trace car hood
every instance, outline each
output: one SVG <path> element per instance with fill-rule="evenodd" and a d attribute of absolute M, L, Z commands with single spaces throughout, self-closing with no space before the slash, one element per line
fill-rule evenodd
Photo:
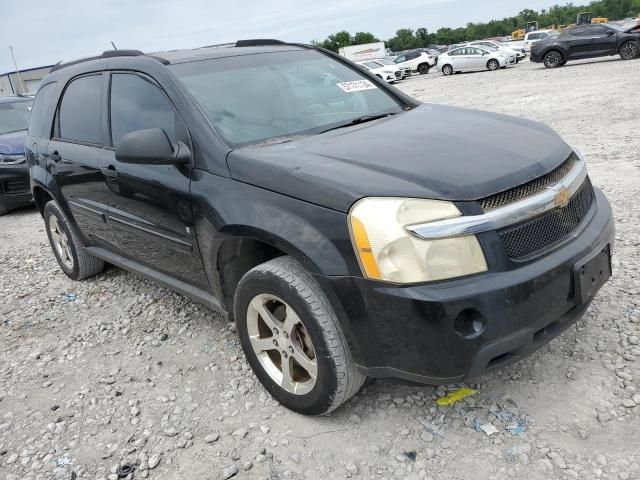
<path fill-rule="evenodd" d="M 369 196 L 394 196 L 464 201 L 483 198 L 527 182 L 551 171 L 568 158 L 572 149 L 553 131 L 542 124 L 516 117 L 437 105 L 422 105 L 413 110 L 380 120 L 280 144 L 242 148 L 231 152 L 228 157 L 229 172 L 234 179 L 306 201 L 344 212 L 358 199 Z"/>
<path fill-rule="evenodd" d="M 24 131 L 10 132 L 11 133 L 0 134 L 0 154 L 5 154 L 9 155 L 20 154 L 24 153 L 24 143 L 26 138 L 27 132 L 25 129 Z"/>

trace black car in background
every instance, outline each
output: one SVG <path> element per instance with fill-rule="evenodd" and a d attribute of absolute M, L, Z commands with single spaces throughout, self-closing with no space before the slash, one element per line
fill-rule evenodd
<path fill-rule="evenodd" d="M 620 55 L 623 60 L 630 60 L 638 57 L 640 50 L 640 34 L 637 30 L 637 26 L 630 29 L 611 24 L 586 24 L 570 28 L 564 31 L 559 35 L 547 38 L 533 45 L 531 52 L 531 61 L 544 64 L 546 68 L 555 68 L 563 66 L 569 61 L 596 57 Z"/>
<path fill-rule="evenodd" d="M 234 320 L 246 359 L 265 388 L 285 406 L 306 414 L 323 414 L 339 406 L 358 391 L 366 377 L 399 379 L 415 383 L 453 384 L 524 358 L 578 321 L 610 274 L 615 224 L 606 196 L 590 183 L 585 160 L 548 127 L 522 118 L 437 105 L 423 105 L 344 58 L 316 47 L 255 39 L 227 45 L 153 54 L 120 50 L 56 67 L 43 81 L 34 104 L 26 145 L 33 192 L 56 259 L 67 276 L 78 281 L 100 273 L 107 263 L 133 271 L 225 313 Z"/>
<path fill-rule="evenodd" d="M 0 216 L 5 214 L 12 209 L 32 203 L 32 196 L 30 186 L 28 166 L 25 159 L 24 145 L 33 99 L 29 97 L 15 96 L 0 97 Z"/>

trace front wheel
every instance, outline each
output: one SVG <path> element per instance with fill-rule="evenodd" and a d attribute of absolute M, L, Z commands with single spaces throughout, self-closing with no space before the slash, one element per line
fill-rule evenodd
<path fill-rule="evenodd" d="M 491 71 L 495 71 L 499 69 L 500 67 L 500 65 L 498 61 L 494 59 L 491 59 L 487 64 L 487 68 Z"/>
<path fill-rule="evenodd" d="M 630 60 L 636 58 L 639 54 L 639 49 L 638 44 L 632 41 L 627 41 L 621 46 L 619 51 L 620 57 L 624 60 Z"/>
<path fill-rule="evenodd" d="M 418 67 L 418 71 L 420 75 L 428 74 L 430 69 L 430 66 L 427 64 L 420 64 Z"/>
<path fill-rule="evenodd" d="M 454 71 L 452 66 L 447 64 L 448 65 L 444 65 L 442 69 L 442 73 L 446 76 L 452 75 L 454 72 Z"/>
<path fill-rule="evenodd" d="M 261 383 L 282 405 L 296 412 L 308 415 L 321 415 L 333 411 L 355 394 L 361 387 L 366 378 L 359 372 L 351 355 L 343 332 L 334 310 L 318 284 L 302 265 L 290 257 L 280 257 L 255 267 L 242 278 L 237 288 L 234 301 L 234 313 L 241 344 L 247 360 Z"/>
<path fill-rule="evenodd" d="M 556 68 L 564 65 L 564 60 L 562 56 L 559 52 L 555 51 L 551 51 L 544 56 L 543 63 L 546 68 Z"/>

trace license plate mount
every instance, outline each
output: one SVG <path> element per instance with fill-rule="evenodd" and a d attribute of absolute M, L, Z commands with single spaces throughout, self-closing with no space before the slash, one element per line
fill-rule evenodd
<path fill-rule="evenodd" d="M 588 257 L 575 264 L 573 269 L 574 283 L 574 294 L 576 305 L 583 305 L 591 301 L 597 292 L 606 282 L 612 276 L 611 257 L 611 252 L 610 245 L 607 244 L 594 252 Z"/>

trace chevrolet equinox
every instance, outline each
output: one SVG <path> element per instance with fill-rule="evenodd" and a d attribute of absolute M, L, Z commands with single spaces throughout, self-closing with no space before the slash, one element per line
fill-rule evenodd
<path fill-rule="evenodd" d="M 31 114 L 26 147 L 34 198 L 43 217 L 54 255 L 65 274 L 78 281 L 102 272 L 105 262 L 132 271 L 222 312 L 234 320 L 246 358 L 263 386 L 284 406 L 305 414 L 324 414 L 338 407 L 358 391 L 368 376 L 422 384 L 445 384 L 463 381 L 521 359 L 579 320 L 610 274 L 614 231 L 611 208 L 603 194 L 589 182 L 585 159 L 546 126 L 521 118 L 418 102 L 348 60 L 319 48 L 270 40 L 246 40 L 232 44 L 152 54 L 121 50 L 55 66 L 40 87 Z"/>

